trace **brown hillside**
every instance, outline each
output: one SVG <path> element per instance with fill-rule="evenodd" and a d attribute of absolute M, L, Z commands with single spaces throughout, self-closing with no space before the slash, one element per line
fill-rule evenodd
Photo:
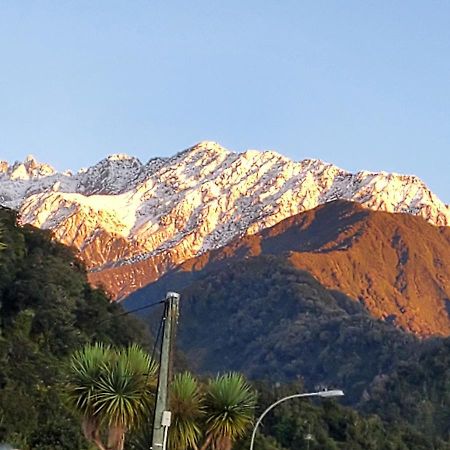
<path fill-rule="evenodd" d="M 436 335 L 450 335 L 450 229 L 446 227 L 434 227 L 421 218 L 405 214 L 393 214 L 370 211 L 355 203 L 343 201 L 335 201 L 289 218 L 255 235 L 236 240 L 224 248 L 212 251 L 185 263 L 179 269 L 183 271 L 196 271 L 213 267 L 230 258 L 239 258 L 262 254 L 286 254 L 295 267 L 309 271 L 326 287 L 338 290 L 364 303 L 374 316 L 393 322 L 402 328 L 423 336 Z"/>

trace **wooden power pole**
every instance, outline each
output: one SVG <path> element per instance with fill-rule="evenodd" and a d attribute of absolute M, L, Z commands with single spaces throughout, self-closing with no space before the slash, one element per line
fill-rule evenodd
<path fill-rule="evenodd" d="M 171 355 L 178 317 L 179 311 L 179 304 L 180 294 L 173 292 L 167 292 L 164 307 L 165 308 L 163 320 L 163 335 L 162 339 L 160 360 L 158 384 L 153 428 L 152 443 L 151 450 L 166 450 L 168 429 L 170 425 L 171 414 L 169 410 L 169 387 L 171 372 Z"/>

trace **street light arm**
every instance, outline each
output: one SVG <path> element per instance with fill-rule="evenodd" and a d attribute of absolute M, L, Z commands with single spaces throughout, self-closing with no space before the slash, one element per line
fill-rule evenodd
<path fill-rule="evenodd" d="M 254 440 L 256 435 L 257 429 L 260 424 L 265 416 L 270 411 L 276 406 L 285 401 L 295 398 L 309 397 L 316 396 L 320 396 L 321 392 L 316 392 L 314 393 L 308 393 L 296 394 L 285 397 L 277 401 L 269 406 L 260 416 L 257 421 L 253 430 L 250 447 L 250 450 L 253 450 Z"/>
<path fill-rule="evenodd" d="M 294 398 L 311 397 L 317 396 L 318 397 L 327 398 L 343 396 L 344 392 L 341 390 L 326 390 L 324 391 L 309 393 L 294 394 L 283 398 L 270 405 L 260 416 L 257 421 L 253 430 L 250 447 L 250 450 L 253 450 L 254 441 L 256 434 L 257 429 L 260 424 L 267 413 L 275 407 L 281 403 Z"/>

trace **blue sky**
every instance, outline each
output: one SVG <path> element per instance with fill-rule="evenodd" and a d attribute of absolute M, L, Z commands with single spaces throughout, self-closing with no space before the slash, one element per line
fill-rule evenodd
<path fill-rule="evenodd" d="M 429 0 L 325 1 L 278 0 L 214 1 L 98 0 L 82 1 L 0 0 L 0 159 L 15 161 L 30 153 L 60 169 L 75 169 L 92 164 L 111 153 L 123 152 L 138 156 L 143 162 L 156 155 L 170 155 L 201 140 L 214 140 L 237 152 L 250 148 L 276 150 L 294 159 L 317 157 L 353 171 L 361 169 L 394 171 L 419 175 L 445 202 L 450 203 L 450 2 Z"/>

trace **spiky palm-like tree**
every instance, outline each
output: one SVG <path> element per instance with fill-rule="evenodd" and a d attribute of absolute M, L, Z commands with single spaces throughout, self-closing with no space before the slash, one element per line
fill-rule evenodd
<path fill-rule="evenodd" d="M 205 450 L 209 448 L 216 450 L 231 450 L 233 443 L 238 439 L 244 436 L 252 422 L 254 410 L 256 402 L 256 393 L 246 381 L 243 376 L 237 373 L 230 373 L 220 376 L 218 376 L 209 383 L 205 397 L 204 404 L 206 419 L 205 423 L 206 429 L 205 440 L 200 450 Z"/>
<path fill-rule="evenodd" d="M 69 368 L 69 378 L 67 388 L 69 401 L 74 410 L 78 412 L 82 417 L 82 427 L 83 433 L 87 439 L 95 444 L 99 449 L 103 449 L 101 441 L 100 430 L 100 417 L 95 414 L 95 409 L 94 404 L 97 388 L 97 383 L 102 372 L 111 358 L 111 347 L 100 344 L 86 346 L 72 355 Z"/>
<path fill-rule="evenodd" d="M 71 404 L 82 417 L 82 426 L 85 437 L 101 450 L 122 450 L 126 432 L 140 425 L 152 404 L 157 369 L 156 365 L 151 359 L 140 347 L 133 345 L 124 349 L 117 349 L 101 344 L 88 345 L 73 354 L 70 364 L 68 386 L 68 396 Z M 103 435 L 107 435 L 107 445 L 102 440 Z"/>
<path fill-rule="evenodd" d="M 200 424 L 203 414 L 203 396 L 197 381 L 190 373 L 186 372 L 181 374 L 176 375 L 171 386 L 171 394 L 170 405 L 173 417 L 172 425 L 169 434 L 169 450 L 187 450 L 189 449 L 198 450 L 198 443 L 202 433 Z"/>

